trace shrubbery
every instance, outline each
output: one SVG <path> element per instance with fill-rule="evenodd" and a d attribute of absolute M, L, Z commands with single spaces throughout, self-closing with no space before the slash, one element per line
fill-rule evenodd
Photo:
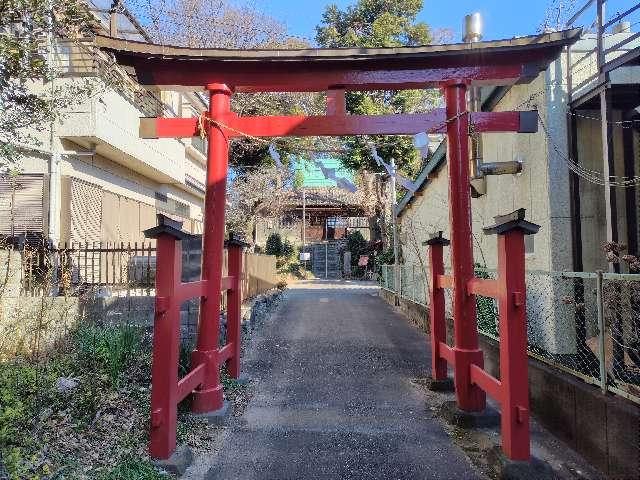
<path fill-rule="evenodd" d="M 0 453 L 9 479 L 81 478 L 116 479 L 155 479 L 160 477 L 150 464 L 136 454 L 138 448 L 146 443 L 146 418 L 148 407 L 148 386 L 150 379 L 150 340 L 144 337 L 142 328 L 128 325 L 100 326 L 92 323 L 80 325 L 70 336 L 70 341 L 61 348 L 47 352 L 38 358 L 16 358 L 0 365 Z M 88 456 L 88 450 L 96 453 Z"/>
<path fill-rule="evenodd" d="M 280 234 L 276 233 L 271 233 L 266 242 L 265 254 L 272 255 L 277 257 L 281 257 L 283 247 L 283 243 Z"/>
<path fill-rule="evenodd" d="M 269 255 L 273 255 L 277 257 L 276 265 L 280 274 L 288 274 L 300 278 L 305 276 L 302 271 L 302 266 L 298 255 L 301 251 L 301 247 L 295 247 L 287 238 L 283 241 L 279 233 L 271 233 L 266 241 L 265 253 Z M 307 262 L 308 267 L 311 262 Z"/>

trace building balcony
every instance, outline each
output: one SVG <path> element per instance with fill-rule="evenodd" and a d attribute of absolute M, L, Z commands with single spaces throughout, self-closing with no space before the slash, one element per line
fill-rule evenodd
<path fill-rule="evenodd" d="M 634 85 L 640 81 L 640 67 L 637 59 L 640 55 L 640 37 L 630 32 L 608 33 L 603 39 L 603 70 L 609 74 L 609 85 Z M 600 76 L 597 49 L 597 34 L 585 34 L 571 49 L 571 66 L 569 70 L 569 76 L 572 88 L 572 99 L 576 99 L 590 94 L 594 89 L 598 89 L 602 83 Z"/>
<path fill-rule="evenodd" d="M 167 114 L 166 109 L 161 102 L 148 92 L 139 92 L 129 95 L 125 92 L 108 87 L 103 93 L 74 108 L 74 111 L 66 115 L 57 129 L 57 136 L 88 148 L 94 143 L 97 153 L 109 159 L 160 183 L 185 184 L 185 145 L 182 141 L 173 139 L 164 139 L 144 140 L 139 137 L 139 117 Z"/>

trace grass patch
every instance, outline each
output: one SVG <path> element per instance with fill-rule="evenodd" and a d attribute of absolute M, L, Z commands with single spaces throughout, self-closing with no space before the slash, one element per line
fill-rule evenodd
<path fill-rule="evenodd" d="M 0 364 L 0 478 L 14 480 L 85 480 L 146 480 L 165 479 L 173 477 L 157 470 L 149 461 L 147 450 L 149 425 L 152 342 L 150 332 L 137 326 L 84 324 L 71 334 L 66 350 L 52 351 L 40 359 L 17 358 Z M 216 432 L 205 420 L 193 418 L 189 413 L 189 400 L 179 405 L 178 442 L 204 448 Z M 224 389 L 229 399 L 246 398 L 246 386 L 230 378 L 223 367 L 221 374 Z M 193 345 L 182 345 L 180 353 L 180 376 L 188 373 Z"/>
<path fill-rule="evenodd" d="M 100 478 L 123 459 L 144 455 L 146 444 L 150 370 L 150 343 L 140 328 L 129 326 L 105 326 L 84 324 L 72 333 L 69 348 L 62 351 L 51 351 L 39 359 L 15 358 L 0 365 L 0 451 L 6 472 L 0 472 L 11 480 L 24 479 L 42 480 L 51 478 L 64 479 Z M 143 476 L 121 477 L 104 478 L 157 478 Z"/>
<path fill-rule="evenodd" d="M 140 459 L 128 458 L 107 473 L 98 478 L 101 480 L 167 480 L 167 475 L 159 472 L 157 468 L 147 461 L 141 461 Z"/>

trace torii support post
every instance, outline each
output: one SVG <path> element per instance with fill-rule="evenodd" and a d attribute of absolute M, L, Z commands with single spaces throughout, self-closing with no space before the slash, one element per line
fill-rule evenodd
<path fill-rule="evenodd" d="M 184 237 L 179 229 L 172 231 L 170 227 L 158 232 L 155 237 L 149 230 L 144 233 L 148 238 L 157 238 L 156 258 L 162 260 L 156 262 L 156 300 L 154 322 L 151 399 L 151 427 L 149 451 L 152 458 L 167 459 L 176 448 L 176 433 L 178 394 L 178 379 L 180 328 L 180 302 L 170 301 L 175 298 L 176 286 L 180 285 L 182 265 L 181 258 L 182 254 L 181 241 Z"/>
<path fill-rule="evenodd" d="M 222 363 L 226 362 L 232 378 L 240 378 L 240 341 L 241 321 L 240 314 L 242 275 L 242 249 L 245 244 L 234 238 L 227 243 L 229 258 L 229 276 L 219 278 L 218 300 L 222 291 L 228 291 L 227 329 L 228 333 L 225 346 L 220 349 L 217 342 L 206 356 L 196 352 L 192 354 L 191 371 L 182 378 L 178 378 L 178 368 L 180 337 L 180 306 L 184 301 L 194 298 L 208 299 L 211 283 L 206 279 L 182 284 L 182 252 L 181 241 L 192 236 L 181 230 L 181 223 L 158 214 L 159 225 L 144 231 L 146 237 L 157 239 L 156 303 L 154 325 L 151 408 L 151 429 L 149 451 L 152 458 L 166 460 L 175 452 L 176 444 L 177 404 L 188 396 L 202 391 L 203 386 L 213 384 L 212 377 L 219 382 L 219 370 Z M 221 244 L 220 259 L 223 252 Z"/>
<path fill-rule="evenodd" d="M 208 152 L 202 260 L 202 279 L 207 282 L 207 291 L 200 304 L 200 316 L 198 328 L 197 347 L 192 354 L 192 364 L 203 363 L 205 367 L 204 381 L 193 396 L 192 409 L 193 413 L 207 413 L 220 410 L 224 407 L 223 388 L 220 382 L 219 360 L 216 353 L 219 345 L 221 290 L 225 217 L 226 183 L 228 168 L 229 144 L 224 132 L 218 127 L 208 123 L 205 127 L 208 137 Z M 230 113 L 230 99 L 232 92 L 225 84 L 211 84 L 207 87 L 210 93 L 210 107 L 209 115 L 212 120 Z"/>
<path fill-rule="evenodd" d="M 524 220 L 525 210 L 521 209 L 507 215 L 496 217 L 496 224 L 484 229 L 485 234 L 498 234 L 498 279 L 492 280 L 470 277 L 463 286 L 467 296 L 475 301 L 475 295 L 495 298 L 499 304 L 500 366 L 500 381 L 483 370 L 482 361 L 467 363 L 467 372 L 462 372 L 463 381 L 469 381 L 472 387 L 490 395 L 501 404 L 501 426 L 503 451 L 508 459 L 516 461 L 530 461 L 529 405 L 528 400 L 528 373 L 524 236 L 536 233 L 540 226 Z M 442 249 L 447 243 L 441 232 L 427 242 L 429 249 L 431 288 L 430 314 L 431 318 L 432 366 L 434 380 L 446 380 L 446 361 L 454 366 L 456 390 L 460 384 L 461 367 L 457 369 L 459 358 L 456 354 L 457 346 L 452 348 L 445 344 L 443 288 L 456 288 L 456 277 L 443 275 Z M 459 401 L 458 406 L 464 411 Z"/>
<path fill-rule="evenodd" d="M 492 296 L 498 300 L 500 348 L 500 381 L 493 379 L 484 370 L 474 369 L 471 376 L 482 387 L 494 387 L 486 390 L 501 403 L 501 412 L 502 447 L 505 454 L 510 460 L 530 460 L 530 443 L 527 342 L 525 261 L 524 235 L 536 234 L 540 227 L 525 220 L 525 209 L 520 209 L 508 215 L 495 217 L 496 224 L 484 229 L 485 235 L 498 234 L 498 276 L 494 283 L 486 281 L 476 283 L 481 289 L 484 282 L 488 296 Z M 469 293 L 480 293 L 473 285 L 469 285 Z"/>
<path fill-rule="evenodd" d="M 444 88 L 447 118 L 451 119 L 447 124 L 447 147 L 449 171 L 449 195 L 451 242 L 451 255 L 453 286 L 453 308 L 454 330 L 453 365 L 456 396 L 459 407 L 465 411 L 483 411 L 487 402 L 484 392 L 471 382 L 470 373 L 471 364 L 483 368 L 483 355 L 478 343 L 475 298 L 466 292 L 466 285 L 474 276 L 473 253 L 471 222 L 471 208 L 469 166 L 469 116 L 467 111 L 466 96 L 468 83 L 463 81 L 453 81 Z"/>
<path fill-rule="evenodd" d="M 241 324 L 242 281 L 243 248 L 247 246 L 247 244 L 232 236 L 226 244 L 228 255 L 228 268 L 229 276 L 232 280 L 231 288 L 227 292 L 227 335 L 225 348 L 223 350 L 229 349 L 229 353 L 230 357 L 227 361 L 227 369 L 230 376 L 235 379 L 240 379 Z M 224 360 L 226 355 L 221 355 Z"/>

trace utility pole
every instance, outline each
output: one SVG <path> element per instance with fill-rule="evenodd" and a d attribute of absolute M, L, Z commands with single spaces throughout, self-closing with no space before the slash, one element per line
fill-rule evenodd
<path fill-rule="evenodd" d="M 394 262 L 394 286 L 397 292 L 400 293 L 400 283 L 399 258 L 399 251 L 397 227 L 396 204 L 396 173 L 395 160 L 392 158 L 390 162 L 392 173 L 390 177 L 390 189 L 392 218 L 393 240 Z"/>
<path fill-rule="evenodd" d="M 307 264 L 306 255 L 305 257 L 306 251 L 305 253 L 306 245 L 306 191 L 304 187 L 302 187 L 302 253 L 304 257 L 304 263 L 305 277 L 306 277 Z"/>
<path fill-rule="evenodd" d="M 52 113 L 49 126 L 49 146 L 50 150 L 49 171 L 49 186 L 48 213 L 47 217 L 48 223 L 47 231 L 48 243 L 50 243 L 55 247 L 60 239 L 60 206 L 61 174 L 60 170 L 61 156 L 56 137 L 56 125 Z M 54 27 L 54 7 L 53 0 L 49 0 L 47 5 L 48 9 L 47 56 L 48 78 L 51 98 L 51 102 L 54 103 L 56 70 L 54 53 L 56 42 Z M 50 293 L 55 296 L 59 294 L 58 278 L 58 257 L 54 254 L 51 258 L 52 269 L 51 270 L 51 286 Z"/>

